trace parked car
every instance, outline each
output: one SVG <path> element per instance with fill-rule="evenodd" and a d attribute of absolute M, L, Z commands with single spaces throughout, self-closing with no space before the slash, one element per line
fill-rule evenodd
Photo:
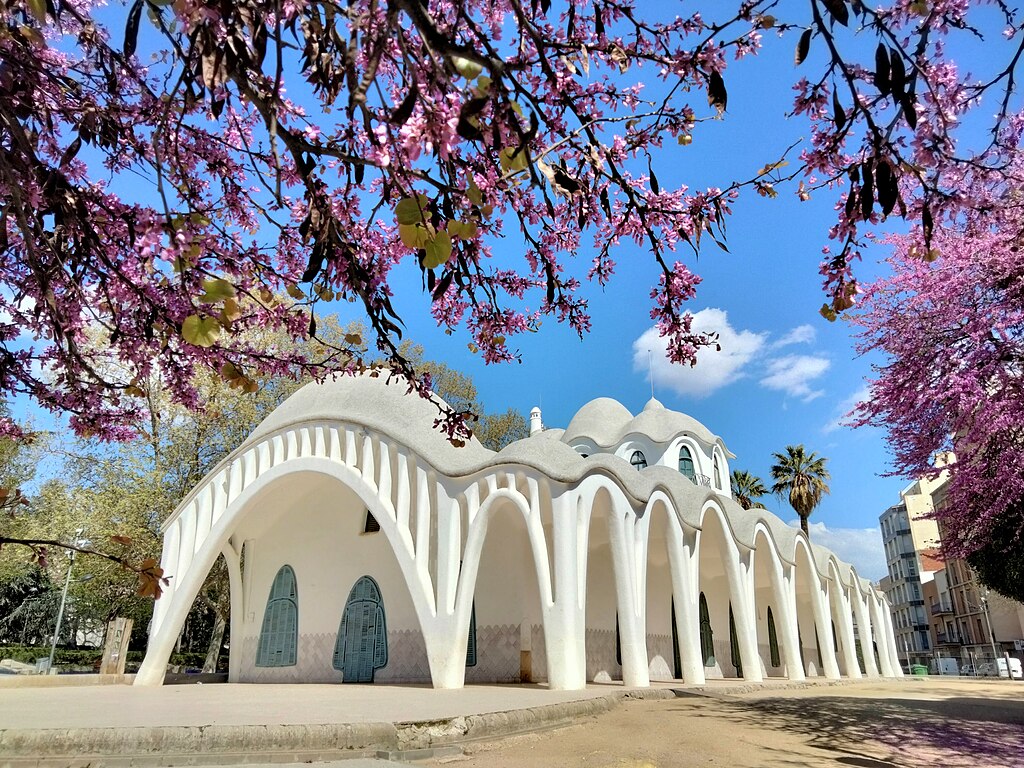
<path fill-rule="evenodd" d="M 1022 668 L 1021 660 L 1016 658 L 1009 658 L 1009 670 L 1007 666 L 1007 660 L 1003 658 L 997 659 L 996 662 L 985 662 L 978 665 L 978 672 L 979 676 L 1008 678 L 1017 679 L 1024 679 L 1024 668 Z"/>
<path fill-rule="evenodd" d="M 976 664 L 968 663 L 961 666 L 960 671 L 960 676 L 978 676 L 979 674 Z"/>

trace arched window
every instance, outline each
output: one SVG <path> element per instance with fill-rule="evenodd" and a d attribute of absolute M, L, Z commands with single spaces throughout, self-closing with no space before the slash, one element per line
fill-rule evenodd
<path fill-rule="evenodd" d="M 647 468 L 647 461 L 643 452 L 636 450 L 632 453 L 630 460 L 631 465 L 638 470 L 641 470 Z"/>
<path fill-rule="evenodd" d="M 742 663 L 738 645 L 738 641 L 732 607 L 730 602 L 729 609 L 730 650 L 731 662 L 735 669 L 738 677 L 743 677 Z"/>
<path fill-rule="evenodd" d="M 685 446 L 680 447 L 678 467 L 680 473 L 681 473 L 693 482 L 696 482 L 695 465 L 689 448 Z"/>
<path fill-rule="evenodd" d="M 717 454 L 714 457 L 713 465 L 714 479 L 715 487 L 719 489 L 719 490 L 723 489 L 720 470 L 719 461 Z"/>
<path fill-rule="evenodd" d="M 770 656 L 770 662 L 772 667 L 781 667 L 781 661 L 776 627 L 771 607 L 767 607 L 767 618 Z"/>
<path fill-rule="evenodd" d="M 288 565 L 284 565 L 278 570 L 272 585 L 265 612 L 260 634 L 255 665 L 261 667 L 295 666 L 297 656 L 297 592 L 296 581 L 293 569 Z"/>
<path fill-rule="evenodd" d="M 699 599 L 699 623 L 701 648 L 703 663 L 705 667 L 714 667 L 716 662 L 714 654 L 713 632 L 710 620 L 708 607 L 705 595 L 701 591 Z"/>

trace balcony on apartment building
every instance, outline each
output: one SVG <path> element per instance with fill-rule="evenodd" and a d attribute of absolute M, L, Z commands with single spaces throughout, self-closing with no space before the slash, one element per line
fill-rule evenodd
<path fill-rule="evenodd" d="M 963 645 L 964 643 L 962 636 L 959 633 L 955 632 L 936 632 L 936 645 L 943 646 Z"/>
<path fill-rule="evenodd" d="M 930 605 L 930 613 L 934 616 L 954 613 L 953 607 L 950 603 L 942 601 L 933 601 Z"/>

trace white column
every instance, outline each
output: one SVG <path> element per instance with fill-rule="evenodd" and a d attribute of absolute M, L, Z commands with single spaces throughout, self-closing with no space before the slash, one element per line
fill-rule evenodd
<path fill-rule="evenodd" d="M 650 683 L 646 645 L 646 638 L 643 634 L 643 612 L 637 604 L 635 584 L 633 525 L 635 513 L 620 492 L 616 491 L 612 496 L 612 507 L 608 517 L 610 545 L 616 589 L 623 682 L 624 687 L 648 687 Z"/>
<path fill-rule="evenodd" d="M 892 660 L 894 676 L 899 678 L 905 675 L 899 657 L 895 638 L 894 629 L 891 612 L 888 603 L 884 598 L 880 598 L 880 607 L 884 625 L 884 629 L 886 640 L 890 650 L 890 655 Z"/>
<path fill-rule="evenodd" d="M 806 679 L 799 640 L 798 615 L 796 600 L 796 577 L 795 566 L 788 564 L 782 564 L 780 576 L 781 586 L 784 593 L 784 599 L 780 601 L 780 609 L 781 629 L 783 636 L 783 655 L 785 660 L 789 681 L 802 681 Z"/>
<path fill-rule="evenodd" d="M 706 680 L 700 644 L 700 636 L 698 598 L 699 594 L 697 569 L 698 561 L 695 545 L 696 531 L 683 530 L 677 535 L 670 530 L 668 546 L 669 560 L 676 614 L 676 633 L 680 646 L 679 650 L 683 679 L 687 684 L 704 684 Z"/>
<path fill-rule="evenodd" d="M 817 626 L 818 644 L 821 655 L 824 676 L 828 679 L 837 679 L 841 677 L 835 653 L 835 646 L 831 624 L 831 617 L 828 608 L 828 600 L 824 585 L 817 574 L 812 574 L 812 598 L 815 620 Z"/>
<path fill-rule="evenodd" d="M 860 679 L 862 675 L 856 656 L 855 638 L 853 632 L 852 609 L 845 595 L 843 586 L 837 582 L 833 582 L 831 590 L 831 597 L 833 601 L 833 610 L 837 623 L 837 628 L 840 634 L 844 663 L 847 676 L 851 679 Z"/>
<path fill-rule="evenodd" d="M 874 658 L 871 620 L 864 602 L 864 597 L 860 591 L 859 585 L 855 585 L 851 594 L 858 627 L 858 633 L 867 677 L 874 678 L 879 676 L 878 668 Z"/>
<path fill-rule="evenodd" d="M 879 654 L 879 659 L 882 677 L 895 677 L 890 652 L 890 648 L 885 630 L 885 621 L 881 614 L 879 603 L 874 593 L 869 593 L 867 597 L 872 623 L 875 633 Z"/>
<path fill-rule="evenodd" d="M 742 550 L 734 545 L 735 556 L 731 563 L 727 563 L 726 570 L 728 575 L 733 608 L 733 615 L 739 652 L 743 671 L 743 679 L 752 682 L 762 682 L 763 677 L 757 643 L 751 572 L 753 565 L 752 554 L 753 550 L 746 549 Z"/>
<path fill-rule="evenodd" d="M 241 663 L 243 627 L 245 620 L 245 606 L 239 555 L 229 541 L 222 551 L 229 577 L 230 609 L 230 619 L 229 640 L 230 644 L 228 681 L 233 683 L 238 681 Z"/>
<path fill-rule="evenodd" d="M 586 686 L 586 666 L 584 633 L 585 629 L 584 613 L 578 600 L 580 575 L 578 567 L 577 507 L 574 495 L 566 493 L 552 499 L 555 590 L 553 605 L 544 608 L 544 633 L 549 688 L 553 690 L 583 690 Z"/>

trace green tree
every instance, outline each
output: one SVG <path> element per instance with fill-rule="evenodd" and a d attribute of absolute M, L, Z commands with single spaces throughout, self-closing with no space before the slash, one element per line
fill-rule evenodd
<path fill-rule="evenodd" d="M 826 467 L 827 459 L 812 452 L 808 453 L 802 444 L 795 446 L 787 446 L 784 453 L 773 454 L 776 463 L 770 468 L 771 476 L 774 482 L 771 492 L 781 497 L 787 493 L 789 502 L 800 517 L 801 527 L 805 534 L 809 534 L 807 520 L 821 501 L 822 496 L 830 492 L 828 484 L 830 474 Z"/>
<path fill-rule="evenodd" d="M 731 476 L 731 489 L 734 497 L 743 509 L 750 509 L 756 506 L 762 506 L 754 501 L 768 494 L 768 490 L 760 478 L 744 470 L 733 470 Z"/>
<path fill-rule="evenodd" d="M 996 519 L 988 530 L 988 538 L 967 557 L 967 562 L 975 570 L 978 580 L 987 587 L 1010 599 L 1024 603 L 1024 546 L 1022 546 L 1021 533 L 1024 528 L 1024 505 L 1018 504 Z"/>
<path fill-rule="evenodd" d="M 411 342 L 404 342 L 400 352 L 414 363 L 417 369 L 430 375 L 432 391 L 444 400 L 455 412 L 467 414 L 475 435 L 482 445 L 494 451 L 499 451 L 510 443 L 529 436 L 529 427 L 523 415 L 511 408 L 502 413 L 487 413 L 484 405 L 480 400 L 474 383 L 470 377 L 440 362 L 424 359 L 425 351 L 422 346 Z"/>

